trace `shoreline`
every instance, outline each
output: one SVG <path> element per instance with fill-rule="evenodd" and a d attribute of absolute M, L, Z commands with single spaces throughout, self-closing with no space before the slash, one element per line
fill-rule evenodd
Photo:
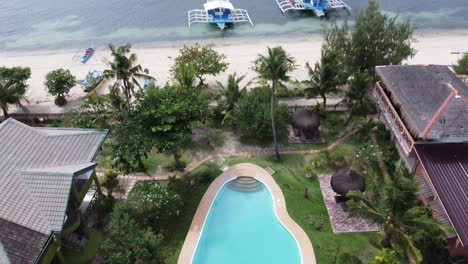
<path fill-rule="evenodd" d="M 62 108 L 55 106 L 53 97 L 48 95 L 43 85 L 45 75 L 49 71 L 60 68 L 69 69 L 79 81 L 84 78 L 89 70 L 103 70 L 107 68 L 106 61 L 111 57 L 107 47 L 98 47 L 93 57 L 85 64 L 80 63 L 81 53 L 74 49 L 23 51 L 11 52 L 0 52 L 1 66 L 11 67 L 15 66 L 30 67 L 32 74 L 28 82 L 29 88 L 26 95 L 31 104 L 25 106 L 33 112 L 63 112 L 69 110 L 77 100 L 86 95 L 82 88 L 78 85 L 71 90 L 68 100 L 72 102 L 69 106 Z M 256 77 L 252 69 L 252 61 L 256 59 L 257 55 L 265 53 L 268 46 L 283 46 L 288 53 L 296 59 L 297 69 L 291 73 L 292 79 L 302 80 L 308 78 L 304 66 L 306 62 L 314 63 L 320 59 L 322 40 L 321 34 L 309 36 L 300 37 L 250 38 L 226 38 L 217 40 L 199 41 L 199 43 L 208 45 L 219 52 L 226 55 L 226 60 L 229 64 L 227 71 L 215 77 L 207 76 L 206 83 L 216 86 L 217 81 L 224 83 L 228 74 L 236 72 L 240 75 L 246 75 L 244 84 Z M 404 64 L 435 64 L 452 65 L 461 56 L 451 52 L 468 52 L 468 30 L 456 30 L 440 32 L 416 31 L 414 35 L 414 47 L 417 52 L 414 57 L 404 62 Z M 159 42 L 138 44 L 132 45 L 132 51 L 138 55 L 138 62 L 144 68 L 148 68 L 151 75 L 157 79 L 157 85 L 163 85 L 170 80 L 170 68 L 181 47 L 185 44 L 192 44 L 198 41 L 188 42 Z M 11 112 L 17 111 L 11 105 Z"/>

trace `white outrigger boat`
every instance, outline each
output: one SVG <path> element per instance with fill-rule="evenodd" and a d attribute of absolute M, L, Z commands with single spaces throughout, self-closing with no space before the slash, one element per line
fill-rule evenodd
<path fill-rule="evenodd" d="M 209 23 L 216 24 L 222 31 L 226 26 L 227 24 L 242 23 L 249 23 L 253 26 L 252 22 L 246 9 L 237 9 L 233 7 L 232 3 L 228 0 L 207 0 L 204 5 L 204 9 L 195 9 L 188 12 L 188 23 L 190 27 L 194 23 Z"/>
<path fill-rule="evenodd" d="M 316 16 L 321 17 L 325 16 L 328 11 L 335 10 L 345 10 L 349 13 L 351 9 L 344 1 L 340 0 L 276 0 L 277 3 L 283 14 L 284 12 L 291 10 L 312 10 Z"/>

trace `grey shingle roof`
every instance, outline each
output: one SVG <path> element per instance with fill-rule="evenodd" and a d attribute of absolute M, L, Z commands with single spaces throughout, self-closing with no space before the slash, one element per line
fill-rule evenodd
<path fill-rule="evenodd" d="M 40 254 L 43 246 L 46 243 L 49 236 L 41 233 L 5 220 L 0 218 L 0 264 L 15 264 L 20 263 L 33 264 Z"/>
<path fill-rule="evenodd" d="M 10 222 L 31 230 L 48 236 L 53 231 L 61 231 L 65 217 L 73 175 L 96 165 L 92 162 L 107 134 L 107 130 L 60 129 L 38 128 L 30 127 L 11 118 L 0 124 L 0 219 Z M 11 250 L 3 244 L 8 254 Z"/>
<path fill-rule="evenodd" d="M 463 83 L 447 66 L 437 65 L 389 65 L 387 66 L 376 66 L 376 72 L 384 86 L 391 94 L 392 100 L 400 112 L 403 119 L 412 134 L 416 137 L 425 137 L 430 140 L 443 141 L 457 141 L 457 139 L 468 137 L 468 90 L 468 86 Z M 452 94 L 453 88 L 460 94 L 459 99 Z M 429 127 L 427 135 L 422 134 Z M 435 120 L 432 126 L 430 124 Z"/>

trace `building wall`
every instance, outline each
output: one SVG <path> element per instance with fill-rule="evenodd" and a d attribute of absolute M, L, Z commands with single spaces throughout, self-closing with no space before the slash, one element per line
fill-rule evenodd
<path fill-rule="evenodd" d="M 383 115 L 384 114 L 380 114 L 379 117 L 379 121 L 380 121 L 385 124 L 387 130 L 391 132 L 391 140 L 395 146 L 398 152 L 400 157 L 404 162 L 405 165 L 408 170 L 408 171 L 412 172 L 417 164 L 417 159 L 414 154 L 407 157 L 402 149 L 395 136 L 393 132 Z"/>
<path fill-rule="evenodd" d="M 457 237 L 452 238 L 448 239 L 447 238 L 447 243 L 449 251 L 450 256 L 459 256 L 468 259 L 468 247 L 463 247 Z"/>

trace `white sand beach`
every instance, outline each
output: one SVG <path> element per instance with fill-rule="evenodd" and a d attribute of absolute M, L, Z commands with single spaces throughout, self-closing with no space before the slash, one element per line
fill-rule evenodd
<path fill-rule="evenodd" d="M 49 71 L 60 68 L 69 69 L 76 76 L 78 80 L 83 79 L 90 70 L 103 70 L 107 68 L 106 61 L 111 57 L 107 47 L 99 47 L 94 55 L 86 64 L 82 64 L 80 60 L 82 53 L 77 54 L 77 50 L 62 50 L 15 52 L 0 52 L 0 66 L 27 66 L 31 68 L 32 74 L 27 95 L 30 104 L 25 106 L 35 112 L 62 112 L 74 106 L 78 100 L 86 94 L 80 86 L 73 88 L 68 98 L 71 103 L 65 108 L 56 107 L 53 102 L 53 97 L 48 95 L 43 85 L 45 75 Z M 298 67 L 291 75 L 296 79 L 301 80 L 307 78 L 304 66 L 306 62 L 314 63 L 319 60 L 322 40 L 320 36 L 288 39 L 260 39 L 232 40 L 228 39 L 216 40 L 216 44 L 211 45 L 214 49 L 226 55 L 229 66 L 227 72 L 215 77 L 207 77 L 207 84 L 213 84 L 217 81 L 225 82 L 227 74 L 235 72 L 248 75 L 244 80 L 248 81 L 255 77 L 252 67 L 252 62 L 259 53 L 265 53 L 267 46 L 283 46 L 296 60 Z M 416 41 L 414 45 L 417 51 L 416 56 L 407 61 L 408 64 L 437 64 L 452 65 L 461 56 L 451 53 L 456 52 L 468 52 L 468 31 L 456 31 L 444 33 L 415 34 Z M 174 45 L 166 44 L 134 45 L 132 51 L 138 55 L 138 62 L 145 68 L 149 69 L 151 75 L 155 77 L 160 85 L 170 80 L 170 68 L 181 47 L 181 44 Z"/>

